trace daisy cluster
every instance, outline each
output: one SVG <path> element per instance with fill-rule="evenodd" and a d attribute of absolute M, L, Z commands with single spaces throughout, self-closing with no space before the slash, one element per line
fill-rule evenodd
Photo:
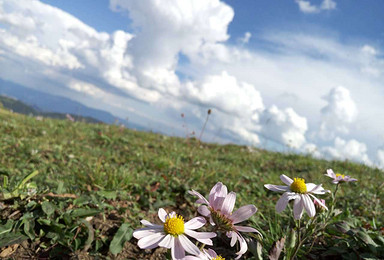
<path fill-rule="evenodd" d="M 134 231 L 133 235 L 138 241 L 138 246 L 142 249 L 152 249 L 158 247 L 170 249 L 172 259 L 185 259 L 224 260 L 224 258 L 216 253 L 212 248 L 205 248 L 213 245 L 212 239 L 221 234 L 227 237 L 231 248 L 238 244 L 239 249 L 236 253 L 236 259 L 241 258 L 248 250 L 247 242 L 242 233 L 257 233 L 261 239 L 262 237 L 261 233 L 253 227 L 239 225 L 239 223 L 246 221 L 257 212 L 257 208 L 252 204 L 243 206 L 234 211 L 236 199 L 236 193 L 232 191 L 228 192 L 227 186 L 221 182 L 217 182 L 212 188 L 207 198 L 200 193 L 194 190 L 189 191 L 190 194 L 198 198 L 195 203 L 199 204 L 197 210 L 200 215 L 187 221 L 180 215 L 173 212 L 168 213 L 165 209 L 161 208 L 158 211 L 158 216 L 162 223 L 160 224 L 153 224 L 146 220 L 140 220 L 145 227 Z M 276 205 L 276 211 L 280 213 L 287 208 L 289 201 L 293 200 L 293 213 L 294 219 L 299 220 L 305 211 L 311 219 L 315 216 L 317 211 L 320 212 L 328 209 L 323 199 L 319 199 L 314 195 L 323 195 L 330 192 L 322 187 L 322 184 L 306 183 L 304 179 L 300 178 L 291 178 L 283 174 L 279 177 L 285 185 L 281 185 L 265 184 L 264 187 L 272 191 L 283 193 Z M 347 176 L 335 175 L 330 168 L 325 176 L 333 178 L 333 183 L 337 185 L 342 182 L 357 181 Z M 213 232 L 197 232 L 196 230 L 201 228 L 206 225 L 210 226 Z"/>

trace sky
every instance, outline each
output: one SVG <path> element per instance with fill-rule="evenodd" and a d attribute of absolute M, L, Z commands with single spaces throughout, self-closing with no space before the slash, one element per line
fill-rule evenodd
<path fill-rule="evenodd" d="M 116 116 L 170 135 L 199 137 L 207 115 L 208 109 L 212 109 L 203 137 L 206 142 L 234 143 L 281 151 L 308 153 L 317 158 L 357 161 L 375 167 L 384 168 L 384 29 L 384 2 L 375 0 L 356 1 L 336 0 L 290 0 L 284 1 L 256 0 L 97 0 L 35 0 L 0 0 L 0 78 L 40 91 L 69 98 L 90 107 L 107 111 Z"/>

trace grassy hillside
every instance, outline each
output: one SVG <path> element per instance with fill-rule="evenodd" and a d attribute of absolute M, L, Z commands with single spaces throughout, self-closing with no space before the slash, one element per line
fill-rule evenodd
<path fill-rule="evenodd" d="M 334 228 L 315 243 L 311 255 L 302 250 L 299 257 L 317 259 L 332 255 L 333 259 L 342 259 L 342 254 L 350 259 L 369 257 L 375 259 L 382 252 L 384 244 L 380 246 L 384 226 L 383 201 L 384 176 L 382 171 L 350 162 L 316 160 L 308 156 L 276 153 L 234 145 L 220 145 L 200 143 L 194 139 L 183 139 L 125 129 L 117 126 L 46 119 L 39 121 L 34 118 L 12 113 L 0 108 L 0 172 L 6 185 L 2 187 L 0 246 L 6 229 L 14 235 L 17 247 L 13 250 L 9 244 L 3 248 L 10 258 L 60 256 L 87 258 L 96 256 L 126 259 L 165 259 L 164 249 L 139 250 L 133 237 L 115 257 L 110 251 L 111 242 L 122 223 L 127 223 L 126 233 L 141 226 L 139 221 L 143 218 L 155 222 L 158 208 L 174 209 L 188 219 L 197 215 L 193 197 L 186 192 L 192 188 L 207 196 L 212 186 L 219 181 L 227 185 L 229 190 L 237 192 L 236 208 L 248 204 L 254 204 L 259 210 L 250 220 L 249 224 L 260 229 L 265 237 L 261 242 L 265 259 L 273 242 L 287 234 L 286 225 L 292 222 L 289 211 L 284 211 L 281 215 L 275 214 L 275 205 L 280 195 L 266 190 L 263 185 L 269 183 L 281 185 L 279 175 L 285 174 L 291 177 L 305 178 L 307 182 L 323 183 L 325 188 L 334 189 L 329 178 L 324 176 L 326 169 L 331 168 L 337 172 L 356 177 L 358 181 L 341 187 L 337 206 L 342 212 L 336 221 L 347 221 L 351 227 L 362 230 L 379 245 L 375 249 L 367 242 L 347 233 L 343 234 Z M 23 178 L 37 170 L 38 174 L 28 181 L 30 191 L 36 188 L 36 194 L 27 195 L 26 190 L 21 187 L 17 194 L 9 195 Z M 253 258 L 253 254 L 249 253 L 244 258 Z M 83 220 L 90 216 L 89 223 Z M 330 196 L 323 196 L 328 201 Z"/>

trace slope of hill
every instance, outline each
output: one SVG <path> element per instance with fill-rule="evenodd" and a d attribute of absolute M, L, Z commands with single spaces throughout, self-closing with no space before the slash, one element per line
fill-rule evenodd
<path fill-rule="evenodd" d="M 280 174 L 303 178 L 308 182 L 323 183 L 325 188 L 333 191 L 335 187 L 324 174 L 329 168 L 358 179 L 357 183 L 347 183 L 339 188 L 336 206 L 338 214 L 320 234 L 316 239 L 306 241 L 298 252 L 299 259 L 342 259 L 342 255 L 350 259 L 378 259 L 384 252 L 382 236 L 384 223 L 383 208 L 383 172 L 366 166 L 348 162 L 316 160 L 308 156 L 270 152 L 264 150 L 234 145 L 218 145 L 201 143 L 195 139 L 184 139 L 130 130 L 107 124 L 90 124 L 51 119 L 41 121 L 0 109 L 0 160 L 1 196 L 0 251 L 13 259 L 58 257 L 95 258 L 114 258 L 116 253 L 120 259 L 166 259 L 165 249 L 141 250 L 137 247 L 137 240 L 132 237 L 132 230 L 141 227 L 140 220 L 145 219 L 158 224 L 157 211 L 161 207 L 181 213 L 186 220 L 197 215 L 196 198 L 187 193 L 193 188 L 207 197 L 212 186 L 220 180 L 231 190 L 236 192 L 236 208 L 248 204 L 255 204 L 259 211 L 246 223 L 262 231 L 263 237 L 260 242 L 259 252 L 265 260 L 276 241 L 284 237 L 288 238 L 294 234 L 292 226 L 296 225 L 288 208 L 280 214 L 275 213 L 275 205 L 281 195 L 265 190 L 264 184 L 269 183 L 281 185 Z M 237 250 L 226 245 L 228 239 L 224 236 L 214 241 L 217 251 L 229 260 Z M 26 182 L 20 184 L 21 180 L 30 173 L 37 175 Z M 310 227 L 309 219 L 305 213 L 301 225 Z M 317 195 L 325 199 L 328 206 L 332 199 L 331 195 Z M 252 253 L 248 252 L 243 259 L 255 259 Z M 291 250 L 287 241 L 282 254 Z M 10 236 L 18 247 L 11 249 Z M 248 235 L 254 241 L 258 237 Z"/>

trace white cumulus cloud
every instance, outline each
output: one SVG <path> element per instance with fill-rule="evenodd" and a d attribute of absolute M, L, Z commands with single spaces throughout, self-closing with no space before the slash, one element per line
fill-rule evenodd
<path fill-rule="evenodd" d="M 306 118 L 298 115 L 292 108 L 288 108 L 281 110 L 274 105 L 273 106 L 263 111 L 261 115 L 260 121 L 262 125 L 261 133 L 265 136 L 290 147 L 298 149 L 306 143 L 306 139 L 305 134 L 308 128 Z"/>
<path fill-rule="evenodd" d="M 325 157 L 329 159 L 348 160 L 364 163 L 368 165 L 372 165 L 372 161 L 369 158 L 367 151 L 367 145 L 354 139 L 352 139 L 347 141 L 341 138 L 336 137 L 334 141 L 334 146 L 323 147 L 322 152 Z"/>
<path fill-rule="evenodd" d="M 322 98 L 327 101 L 327 105 L 321 109 L 322 123 L 320 129 L 320 135 L 325 139 L 335 137 L 333 136 L 339 132 L 342 133 L 348 133 L 348 126 L 355 121 L 358 113 L 358 110 L 356 104 L 352 98 L 348 89 L 344 87 L 340 86 L 331 89 L 329 93 Z"/>
<path fill-rule="evenodd" d="M 318 5 L 312 5 L 310 1 L 300 0 L 295 0 L 295 1 L 298 5 L 301 12 L 306 13 L 318 13 L 324 10 L 335 10 L 337 5 L 335 1 L 331 0 L 323 0 L 321 4 L 317 6 Z"/>

